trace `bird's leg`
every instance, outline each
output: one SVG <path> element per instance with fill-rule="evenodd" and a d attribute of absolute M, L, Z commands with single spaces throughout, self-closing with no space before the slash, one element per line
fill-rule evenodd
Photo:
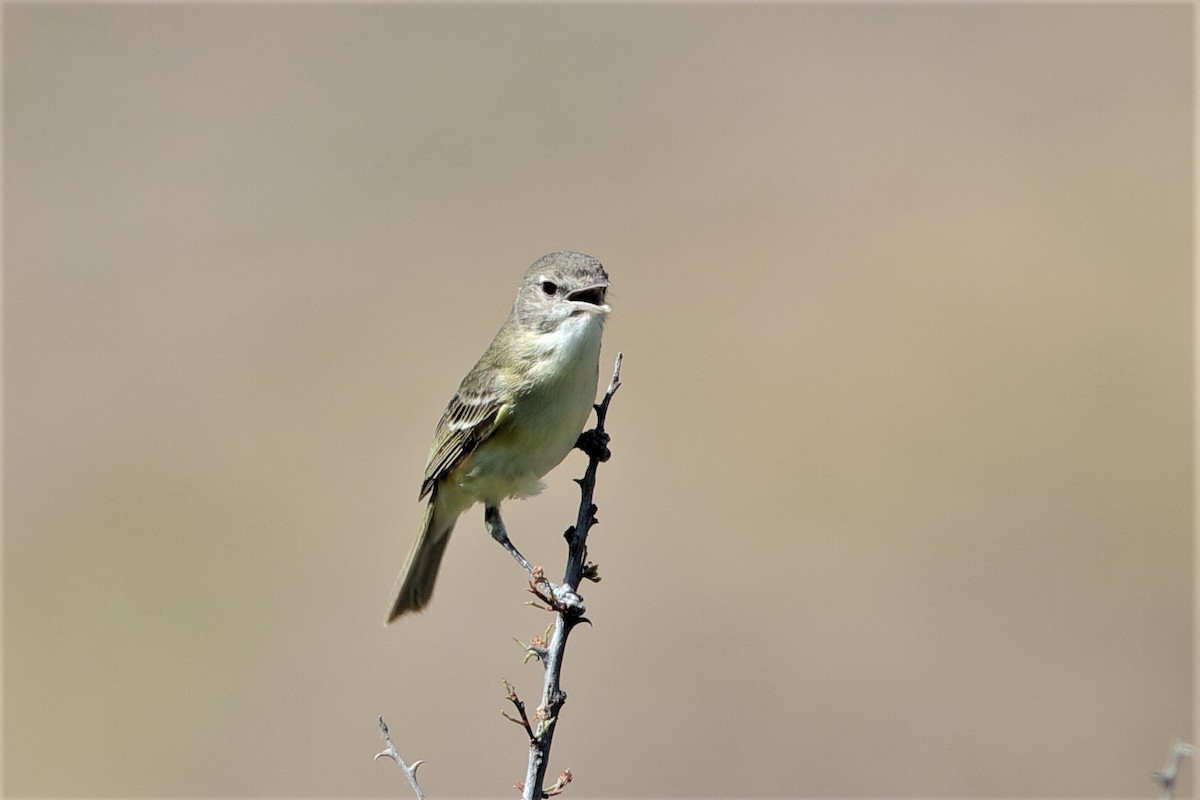
<path fill-rule="evenodd" d="M 557 586 L 545 578 L 540 567 L 535 570 L 510 541 L 506 528 L 501 518 L 498 505 L 485 504 L 485 524 L 491 536 L 505 548 L 531 577 L 531 585 L 533 592 L 552 608 L 569 613 L 581 619 L 585 609 L 581 597 L 569 586 Z"/>
<path fill-rule="evenodd" d="M 500 511 L 498 505 L 485 504 L 485 524 L 491 536 L 508 551 L 527 573 L 533 573 L 533 568 L 529 563 L 510 541 L 506 528 L 501 518 Z"/>

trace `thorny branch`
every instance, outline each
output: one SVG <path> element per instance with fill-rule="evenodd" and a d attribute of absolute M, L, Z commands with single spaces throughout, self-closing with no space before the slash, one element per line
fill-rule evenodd
<path fill-rule="evenodd" d="M 581 434 L 576 446 L 588 455 L 589 461 L 583 477 L 576 480 L 582 491 L 576 523 L 563 534 L 568 544 L 568 557 L 562 585 L 556 586 L 546 578 L 541 567 L 531 570 L 530 590 L 557 618 L 543 636 L 535 636 L 528 645 L 518 642 L 530 657 L 535 657 L 544 665 L 543 700 L 531 719 L 511 683 L 505 680 L 506 697 L 515 707 L 518 717 L 502 712 L 503 716 L 523 728 L 529 738 L 530 750 L 526 781 L 516 785 L 526 800 L 544 800 L 561 794 L 574 777 L 569 769 L 562 770 L 553 784 L 546 786 L 545 779 L 556 720 L 567 697 L 560 684 L 562 663 L 570 631 L 580 622 L 587 622 L 583 602 L 577 591 L 581 580 L 600 581 L 597 565 L 587 561 L 587 536 L 591 527 L 598 522 L 593 498 L 598 465 L 610 458 L 609 437 L 604 429 L 609 403 L 620 385 L 622 355 L 618 353 L 610 383 L 601 402 L 594 406 L 597 420 L 595 428 Z M 415 774 L 424 761 L 406 764 L 393 744 L 384 717 L 379 716 L 379 725 L 386 747 L 375 759 L 386 757 L 396 762 L 404 772 L 417 799 L 426 800 Z"/>
<path fill-rule="evenodd" d="M 414 793 L 418 800 L 425 800 L 425 796 L 418 782 L 416 774 L 418 768 L 425 763 L 422 759 L 414 762 L 411 766 L 405 763 L 391 740 L 389 730 L 381 714 L 378 718 L 380 730 L 386 744 L 385 750 L 377 754 L 373 760 L 377 760 L 382 757 L 390 758 L 398 764 L 404 772 Z"/>
<path fill-rule="evenodd" d="M 599 581 L 597 566 L 587 561 L 587 538 L 590 528 L 598 522 L 593 498 L 598 465 L 611 457 L 608 448 L 609 437 L 604 428 L 609 405 L 620 384 L 622 355 L 618 353 L 610 383 L 602 400 L 594 406 L 596 413 L 596 427 L 580 435 L 577 446 L 588 455 L 589 461 L 583 477 L 576 480 L 582 492 L 576 523 L 564 533 L 568 546 L 568 555 L 562 586 L 555 586 L 537 569 L 531 577 L 531 591 L 557 616 L 547 644 L 544 639 L 527 649 L 539 658 L 544 668 L 542 701 L 535 715 L 536 728 L 532 727 L 525 716 L 523 705 L 506 681 L 510 700 L 516 704 L 531 739 L 526 781 L 518 786 L 525 800 L 541 800 L 560 794 L 572 778 L 570 770 L 564 770 L 553 785 L 546 787 L 545 780 L 553 737 L 560 711 L 566 700 L 566 694 L 561 687 L 561 672 L 568 636 L 576 624 L 587 622 L 583 600 L 577 593 L 581 579 Z"/>

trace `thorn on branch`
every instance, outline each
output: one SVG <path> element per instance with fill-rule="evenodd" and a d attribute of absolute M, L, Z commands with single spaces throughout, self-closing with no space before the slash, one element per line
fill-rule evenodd
<path fill-rule="evenodd" d="M 600 523 L 595 513 L 598 511 L 598 507 L 595 503 L 591 503 L 586 510 L 588 527 Z"/>
<path fill-rule="evenodd" d="M 414 793 L 418 800 L 425 800 L 425 796 L 418 782 L 416 774 L 419 767 L 426 762 L 422 760 L 418 760 L 411 765 L 406 764 L 395 747 L 390 737 L 390 733 L 382 715 L 379 715 L 378 720 L 382 736 L 387 747 L 375 756 L 373 760 L 377 760 L 382 757 L 390 758 L 403 770 Z"/>

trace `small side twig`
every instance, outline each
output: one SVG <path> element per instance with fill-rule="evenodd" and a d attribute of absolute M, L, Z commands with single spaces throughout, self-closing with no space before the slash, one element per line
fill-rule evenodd
<path fill-rule="evenodd" d="M 534 635 L 531 639 L 529 643 L 522 642 L 514 637 L 514 641 L 526 653 L 522 663 L 527 663 L 531 659 L 536 659 L 540 660 L 545 657 L 547 645 L 553 628 L 552 622 L 541 635 Z M 538 605 L 530 602 L 530 605 Z M 510 684 L 505 681 L 506 686 Z"/>
<path fill-rule="evenodd" d="M 531 741 L 536 737 L 528 718 L 524 702 L 520 699 L 511 683 L 504 679 L 503 682 L 507 693 L 505 698 L 513 703 L 521 719 L 517 719 L 511 716 L 507 712 L 501 711 L 502 715 L 510 721 L 523 726 L 528 736 Z"/>
<path fill-rule="evenodd" d="M 1197 748 L 1180 738 L 1175 738 L 1167 764 L 1163 771 L 1152 773 L 1152 779 L 1161 786 L 1160 800 L 1171 800 L 1176 782 L 1182 765 L 1183 757 L 1195 757 L 1197 753 Z"/>
<path fill-rule="evenodd" d="M 549 798 L 562 794 L 566 786 L 574 779 L 570 769 L 565 769 L 560 773 L 556 782 L 542 792 L 542 798 Z M 522 792 L 524 792 L 525 784 L 517 784 L 513 787 Z"/>
<path fill-rule="evenodd" d="M 383 756 L 396 762 L 404 772 L 417 800 L 425 800 L 425 796 L 417 779 L 417 770 L 425 761 L 419 760 L 410 765 L 406 764 L 391 740 L 389 730 L 381 714 L 378 718 L 380 730 L 386 745 L 386 749 L 375 755 L 373 760 L 377 760 Z"/>
<path fill-rule="evenodd" d="M 562 793 L 566 786 L 574 779 L 570 769 L 565 769 L 559 775 L 557 780 L 554 784 L 543 791 L 543 797 L 547 798 L 555 796 Z"/>

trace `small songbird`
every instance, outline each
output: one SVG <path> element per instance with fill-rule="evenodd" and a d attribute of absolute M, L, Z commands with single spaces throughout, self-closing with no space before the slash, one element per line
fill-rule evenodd
<path fill-rule="evenodd" d="M 602 331 L 610 309 L 605 300 L 610 281 L 601 263 L 590 255 L 565 251 L 547 254 L 533 263 L 525 274 L 508 317 L 483 355 L 463 380 L 439 421 L 429 454 L 419 498 L 430 497 L 422 525 L 397 582 L 387 622 L 424 607 L 431 598 L 439 566 L 458 517 L 477 501 L 485 505 L 485 524 L 491 534 L 529 571 L 529 564 L 510 542 L 498 509 L 503 499 L 532 496 L 543 488 L 540 479 L 561 462 L 574 447 L 593 408 L 597 390 Z"/>

